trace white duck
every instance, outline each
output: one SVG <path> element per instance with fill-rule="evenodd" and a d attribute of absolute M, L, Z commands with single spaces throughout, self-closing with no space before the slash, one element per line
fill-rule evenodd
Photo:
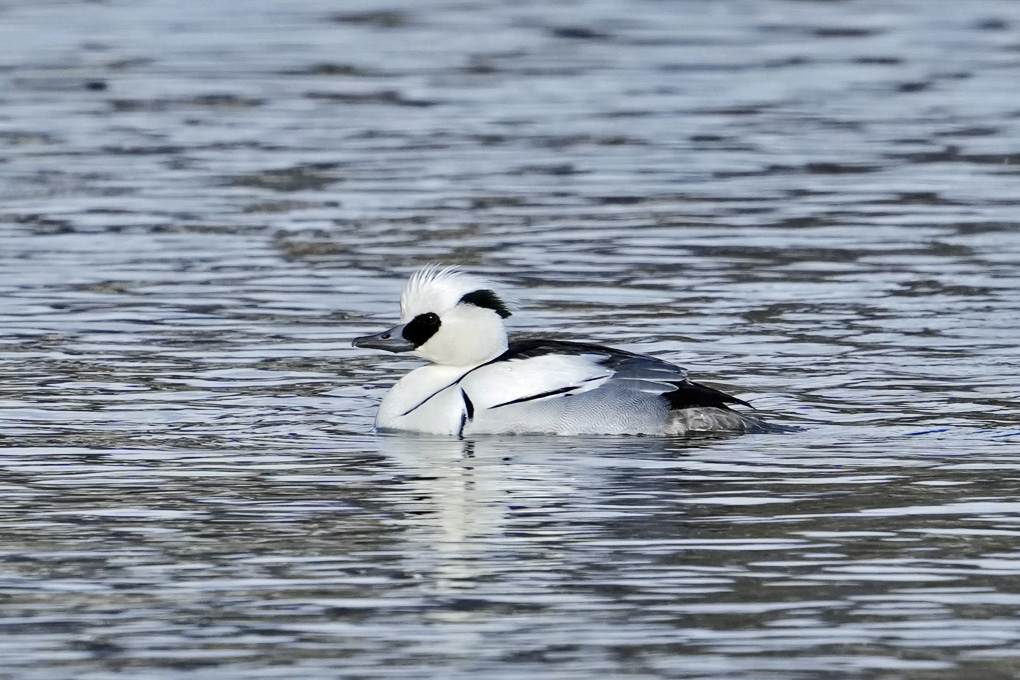
<path fill-rule="evenodd" d="M 377 429 L 459 436 L 490 433 L 541 433 L 565 435 L 627 434 L 678 435 L 697 432 L 733 432 L 766 431 L 770 427 L 761 419 L 729 409 L 729 404 L 748 404 L 718 390 L 690 381 L 684 369 L 653 357 L 597 345 L 535 338 L 508 343 L 504 321 L 512 313 L 490 283 L 452 267 L 427 266 L 414 273 L 401 292 L 401 324 L 379 334 L 354 339 L 354 347 L 411 353 L 431 362 L 403 376 L 384 397 L 375 422 Z"/>

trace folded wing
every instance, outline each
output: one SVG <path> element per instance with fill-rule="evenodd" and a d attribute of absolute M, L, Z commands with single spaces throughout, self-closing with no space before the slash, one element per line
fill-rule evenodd
<path fill-rule="evenodd" d="M 473 370 L 461 379 L 460 384 L 475 410 L 492 409 L 531 402 L 551 401 L 605 387 L 651 395 L 661 395 L 671 410 L 707 406 L 726 408 L 726 404 L 746 404 L 741 400 L 709 387 L 690 381 L 684 369 L 656 358 L 595 345 L 551 340 L 527 340 L 512 343 L 507 351 L 496 359 Z"/>

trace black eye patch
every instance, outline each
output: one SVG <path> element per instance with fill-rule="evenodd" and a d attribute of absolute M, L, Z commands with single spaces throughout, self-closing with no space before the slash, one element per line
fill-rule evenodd
<path fill-rule="evenodd" d="M 460 302 L 494 310 L 501 318 L 508 318 L 512 314 L 495 292 L 489 289 L 480 289 L 464 295 L 460 300 Z"/>
<path fill-rule="evenodd" d="M 416 317 L 406 324 L 402 332 L 402 337 L 418 347 L 426 342 L 439 330 L 441 323 L 439 316 L 434 313 L 430 312 L 421 314 Z"/>

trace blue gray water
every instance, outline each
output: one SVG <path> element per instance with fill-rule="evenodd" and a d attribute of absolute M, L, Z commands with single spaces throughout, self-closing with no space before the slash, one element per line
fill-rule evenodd
<path fill-rule="evenodd" d="M 371 678 L 517 679 L 660 678 L 747 680 L 1014 678 L 1020 665 L 1020 350 L 1020 13 L 1014 0 L 686 1 L 682 0 L 258 2 L 13 0 L 0 8 L 0 678 L 24 680 Z M 522 303 L 513 329 L 605 343 L 674 360 L 799 433 L 710 439 L 493 437 L 469 441 L 374 435 L 370 425 L 381 394 L 414 361 L 352 349 L 348 340 L 392 323 L 403 278 L 425 262 L 455 263 L 502 281 Z"/>

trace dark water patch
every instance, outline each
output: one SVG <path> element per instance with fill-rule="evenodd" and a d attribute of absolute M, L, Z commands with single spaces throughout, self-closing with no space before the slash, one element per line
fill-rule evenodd
<path fill-rule="evenodd" d="M 32 232 L 37 235 L 51 235 L 73 233 L 75 229 L 69 220 L 57 219 L 36 214 L 30 214 L 26 215 L 13 215 L 5 216 L 3 220 L 13 223 L 28 225 Z"/>
<path fill-rule="evenodd" d="M 952 205 L 957 202 L 948 199 L 940 195 L 936 192 L 906 192 L 893 197 L 880 199 L 877 203 L 881 204 L 886 203 L 908 205 L 925 205 L 929 206 L 948 205 Z"/>
<path fill-rule="evenodd" d="M 996 171 L 1010 174 L 1015 173 L 1020 162 L 1020 152 L 984 153 L 985 154 L 963 152 L 958 146 L 950 145 L 939 151 L 903 154 L 891 154 L 895 158 L 900 158 L 916 163 L 937 163 L 956 162 L 983 165 L 997 166 Z"/>
<path fill-rule="evenodd" d="M 772 106 L 769 104 L 749 104 L 745 105 L 726 107 L 706 110 L 700 113 L 709 115 L 730 116 L 740 117 L 745 116 L 753 116 L 761 114 Z"/>
<path fill-rule="evenodd" d="M 934 85 L 932 82 L 924 81 L 915 81 L 911 82 L 900 83 L 896 87 L 896 91 L 902 93 L 910 93 L 921 92 L 927 90 Z"/>
<path fill-rule="evenodd" d="M 582 145 L 606 146 L 641 145 L 640 141 L 622 135 L 590 136 L 555 136 L 539 137 L 528 140 L 528 144 L 540 147 L 555 149 L 567 148 Z"/>
<path fill-rule="evenodd" d="M 378 10 L 376 11 L 355 12 L 333 15 L 332 20 L 337 22 L 383 29 L 404 28 L 414 23 L 409 13 L 399 10 Z"/>
<path fill-rule="evenodd" d="M 1016 222 L 967 222 L 954 225 L 954 228 L 962 234 L 981 234 L 1003 232 L 1012 232 L 1020 226 L 1020 221 Z"/>
<path fill-rule="evenodd" d="M 1000 129 L 985 127 L 961 127 L 935 133 L 937 137 L 976 137 L 993 136 L 1001 133 Z"/>
<path fill-rule="evenodd" d="M 297 259 L 316 258 L 334 258 L 338 255 L 346 254 L 351 250 L 351 246 L 333 241 L 317 242 L 285 240 L 276 244 L 286 256 Z"/>
<path fill-rule="evenodd" d="M 939 280 L 925 279 L 908 282 L 901 285 L 900 289 L 892 294 L 907 296 L 927 296 L 939 294 L 957 297 L 993 298 L 995 294 L 995 289 L 987 287 L 965 286 L 948 284 Z"/>
<path fill-rule="evenodd" d="M 180 223 L 152 225 L 149 230 L 153 233 L 182 234 L 234 235 L 259 235 L 266 232 L 266 228 L 258 225 L 249 224 L 245 225 L 207 224 L 209 223 L 194 222 L 196 223 Z M 264 212 L 276 212 L 273 210 L 265 210 Z M 264 211 L 255 210 L 251 212 L 262 212 Z"/>
<path fill-rule="evenodd" d="M 309 165 L 299 165 L 291 167 L 264 171 L 231 178 L 228 183 L 233 186 L 267 189 L 280 192 L 292 192 L 321 190 L 342 180 L 334 172 L 339 164 L 327 163 L 318 163 Z"/>
<path fill-rule="evenodd" d="M 853 63 L 871 66 L 900 66 L 903 62 L 901 58 L 889 56 L 860 56 L 858 57 L 854 57 L 852 61 Z"/>
<path fill-rule="evenodd" d="M 300 201 L 263 201 L 246 205 L 243 209 L 245 213 L 254 214 L 266 214 L 289 213 L 299 211 L 324 208 L 330 209 L 339 207 L 340 203 L 333 201 L 316 202 Z"/>
<path fill-rule="evenodd" d="M 857 38 L 868 37 L 881 34 L 883 31 L 878 29 L 859 27 L 820 27 L 811 30 L 812 34 L 819 38 Z"/>
<path fill-rule="evenodd" d="M 110 99 L 109 104 L 114 113 L 141 112 L 165 112 L 170 110 L 191 108 L 231 110 L 257 107 L 265 104 L 264 100 L 253 98 L 246 98 L 231 94 L 211 94 L 182 99 Z"/>
<path fill-rule="evenodd" d="M 572 40 L 586 40 L 603 41 L 611 38 L 608 33 L 592 28 L 580 26 L 561 26 L 548 29 L 550 34 L 554 37 Z"/>
<path fill-rule="evenodd" d="M 557 165 L 530 165 L 519 167 L 512 171 L 512 174 L 527 175 L 539 175 L 562 176 L 575 174 L 579 171 L 572 164 L 559 164 Z"/>
<path fill-rule="evenodd" d="M 737 64 L 707 64 L 685 63 L 664 63 L 657 68 L 665 73 L 670 73 L 697 72 L 702 73 L 706 71 L 731 72 L 742 72 L 746 66 Z"/>
<path fill-rule="evenodd" d="M 58 142 L 59 138 L 49 134 L 26 130 L 22 131 L 14 130 L 0 130 L 0 139 L 5 144 L 13 146 L 43 144 L 53 144 Z"/>
<path fill-rule="evenodd" d="M 797 22 L 788 23 L 764 23 L 757 26 L 756 30 L 766 34 L 805 34 L 818 39 L 848 39 L 872 37 L 884 33 L 885 29 L 860 26 L 812 26 Z"/>
<path fill-rule="evenodd" d="M 850 164 L 834 162 L 816 162 L 807 164 L 803 168 L 804 172 L 812 174 L 862 174 L 876 172 L 880 170 L 879 166 L 860 164 Z"/>
<path fill-rule="evenodd" d="M 340 63 L 318 63 L 300 69 L 283 72 L 287 75 L 312 76 L 319 76 L 345 78 L 365 78 L 370 77 L 374 78 L 381 77 L 382 74 L 363 67 L 350 64 Z"/>
<path fill-rule="evenodd" d="M 738 177 L 765 176 L 773 176 L 787 174 L 836 175 L 852 175 L 876 173 L 882 171 L 882 166 L 875 164 L 829 162 L 819 161 L 808 163 L 802 166 L 791 166 L 772 164 L 762 168 L 751 170 L 738 170 L 716 171 L 715 176 L 722 179 Z"/>
<path fill-rule="evenodd" d="M 144 155 L 163 157 L 167 155 L 177 155 L 181 154 L 185 151 L 184 147 L 171 146 L 159 144 L 148 144 L 146 145 L 121 145 L 104 147 L 102 150 L 106 153 L 113 155 L 136 156 L 146 156 Z"/>
<path fill-rule="evenodd" d="M 979 20 L 975 25 L 978 30 L 993 31 L 1002 31 L 1009 30 L 1011 26 L 1008 20 L 996 17 Z"/>
<path fill-rule="evenodd" d="M 382 91 L 362 93 L 342 92 L 310 92 L 304 95 L 310 99 L 349 105 L 377 105 L 398 106 L 418 108 L 424 108 L 436 105 L 440 102 L 428 100 L 408 98 L 395 90 L 382 90 Z"/>

